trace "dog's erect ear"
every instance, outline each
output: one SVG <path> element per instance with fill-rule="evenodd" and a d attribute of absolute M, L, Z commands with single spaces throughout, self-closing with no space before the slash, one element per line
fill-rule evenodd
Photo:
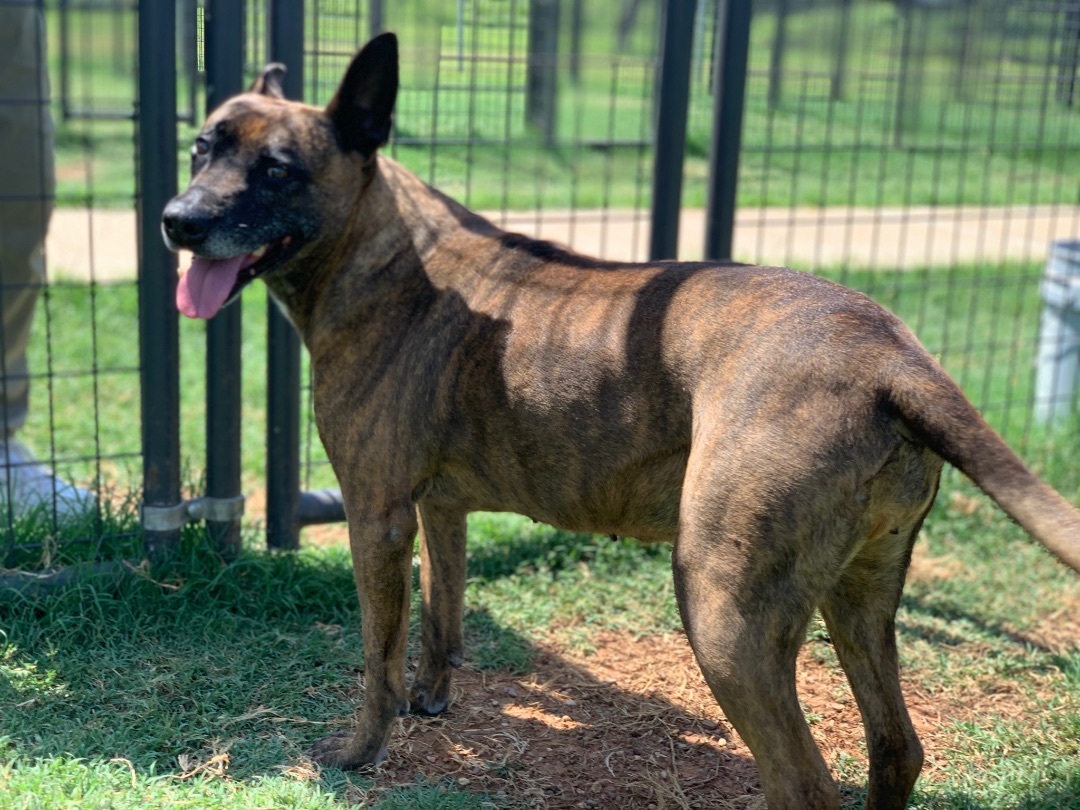
<path fill-rule="evenodd" d="M 335 95 L 326 108 L 326 112 L 335 125 L 340 143 L 345 150 L 356 150 L 368 158 L 389 139 L 393 110 L 399 82 L 397 37 L 392 33 L 383 33 L 370 40 L 353 59 Z"/>
<path fill-rule="evenodd" d="M 249 92 L 261 94 L 281 99 L 285 98 L 282 81 L 287 69 L 283 63 L 269 63 L 264 68 L 259 77 L 255 80 L 250 88 Z"/>

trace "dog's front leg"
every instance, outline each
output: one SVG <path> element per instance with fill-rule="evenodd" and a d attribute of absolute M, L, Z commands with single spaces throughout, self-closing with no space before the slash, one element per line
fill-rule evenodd
<path fill-rule="evenodd" d="M 316 742 L 311 751 L 312 758 L 321 764 L 345 768 L 379 764 L 385 758 L 393 721 L 408 711 L 405 683 L 405 663 L 413 545 L 417 527 L 415 510 L 411 503 L 405 502 L 381 515 L 355 515 L 348 509 L 351 552 L 360 602 L 365 656 L 365 701 L 358 715 L 355 733 L 331 735 Z"/>

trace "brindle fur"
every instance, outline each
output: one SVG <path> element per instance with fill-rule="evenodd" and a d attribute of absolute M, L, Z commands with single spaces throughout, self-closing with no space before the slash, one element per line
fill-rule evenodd
<path fill-rule="evenodd" d="M 209 153 L 196 158 L 191 186 L 165 209 L 170 241 L 210 255 L 238 255 L 283 234 L 295 237 L 289 250 L 262 277 L 303 338 L 312 358 L 317 425 L 343 492 L 362 614 L 367 690 L 355 732 L 316 742 L 312 756 L 325 765 L 353 768 L 382 761 L 394 719 L 409 711 L 437 714 L 449 705 L 451 669 L 461 664 L 466 514 L 476 510 L 513 511 L 567 529 L 672 542 L 677 601 L 697 660 L 717 700 L 755 756 L 770 808 L 838 807 L 838 791 L 804 721 L 795 692 L 795 658 L 813 609 L 820 608 L 862 714 L 870 757 L 867 808 L 902 807 L 920 771 L 923 756 L 900 691 L 893 621 L 914 541 L 934 498 L 943 459 L 958 466 L 1066 564 L 1080 571 L 1080 513 L 1025 469 L 899 320 L 860 294 L 806 274 L 779 268 L 709 263 L 624 264 L 597 260 L 501 230 L 433 189 L 375 149 L 386 140 L 397 83 L 397 46 L 393 35 L 381 35 L 357 55 L 332 103 L 324 111 L 282 99 L 279 66 L 270 66 L 250 92 L 225 103 L 205 124 Z M 407 691 L 405 653 L 413 543 L 421 539 L 422 641 L 418 673 Z M 272 184 L 261 169 L 271 159 L 290 167 L 287 181 Z"/>

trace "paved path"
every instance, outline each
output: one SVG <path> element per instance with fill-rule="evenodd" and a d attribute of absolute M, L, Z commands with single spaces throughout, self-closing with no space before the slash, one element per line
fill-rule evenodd
<path fill-rule="evenodd" d="M 1024 260 L 1043 261 L 1050 241 L 1080 238 L 1080 206 L 964 207 L 871 208 L 758 208 L 741 211 L 737 217 L 735 254 L 740 260 L 787 265 L 807 269 L 842 265 L 886 269 L 952 265 L 981 261 Z M 46 247 L 51 278 L 112 282 L 136 278 L 136 225 L 133 211 L 60 209 L 55 212 Z M 647 255 L 648 233 L 647 215 L 624 210 L 600 211 L 567 211 L 488 213 L 489 217 L 506 228 L 574 246 L 579 252 L 625 260 L 641 260 Z M 702 209 L 684 209 L 680 226 L 680 259 L 700 259 L 703 250 L 705 217 Z"/>

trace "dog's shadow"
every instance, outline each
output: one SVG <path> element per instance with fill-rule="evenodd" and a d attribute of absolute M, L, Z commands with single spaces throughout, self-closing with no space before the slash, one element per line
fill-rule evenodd
<path fill-rule="evenodd" d="M 733 737 L 717 708 L 697 712 L 698 705 L 665 697 L 667 689 L 686 697 L 685 672 L 656 670 L 655 666 L 691 655 L 681 635 L 621 649 L 613 669 L 586 665 L 583 657 L 564 653 L 551 644 L 529 640 L 495 621 L 487 611 L 475 611 L 466 616 L 467 640 L 487 646 L 526 652 L 530 661 L 524 670 L 478 668 L 470 663 L 456 673 L 451 708 L 438 718 L 407 717 L 392 738 L 387 761 L 378 768 L 349 778 L 368 800 L 420 783 L 452 785 L 504 800 L 511 806 L 527 805 L 556 808 L 682 806 L 697 800 L 704 807 L 761 796 L 758 774 L 746 748 Z M 663 663 L 634 658 L 645 648 L 669 648 Z M 349 691 L 347 701 L 358 707 L 363 701 L 362 677 Z M 695 697 L 713 702 L 702 682 Z"/>

